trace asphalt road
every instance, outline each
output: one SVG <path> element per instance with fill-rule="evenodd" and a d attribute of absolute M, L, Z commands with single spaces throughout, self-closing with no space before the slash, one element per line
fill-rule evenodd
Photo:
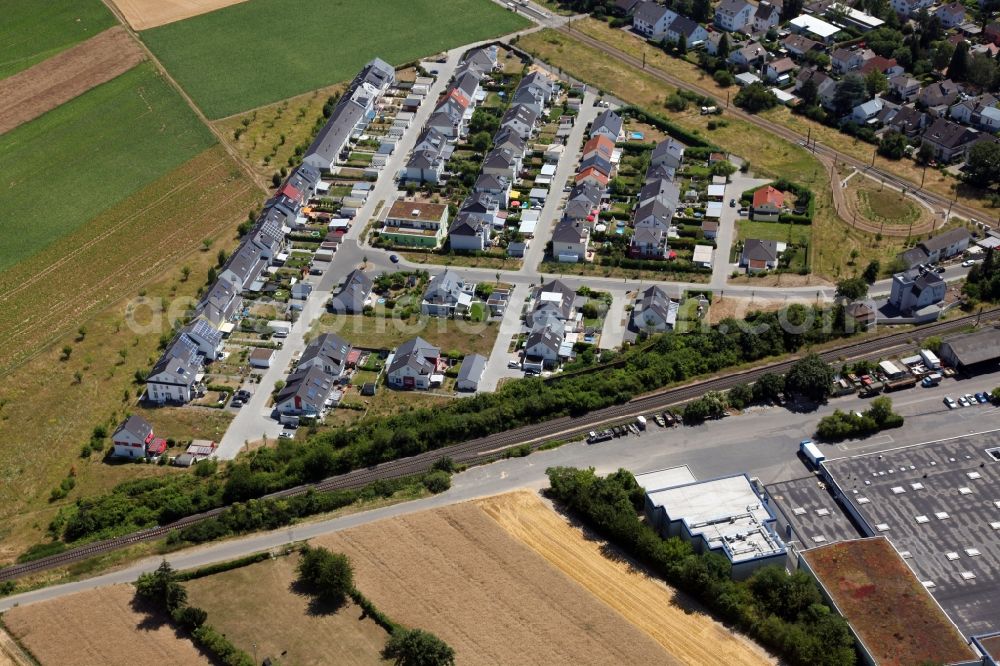
<path fill-rule="evenodd" d="M 199 567 L 383 519 L 523 488 L 539 489 L 546 486 L 545 469 L 551 466 L 593 467 L 601 474 L 624 468 L 637 473 L 686 464 L 699 480 L 746 472 L 766 483 L 802 477 L 810 473 L 797 456 L 798 442 L 812 433 L 819 418 L 836 410 L 863 409 L 868 402 L 853 396 L 834 400 L 814 412 L 798 413 L 781 408 L 756 408 L 744 414 L 695 427 L 659 428 L 652 423 L 647 433 L 593 445 L 577 442 L 555 449 L 474 468 L 454 476 L 450 491 L 423 499 L 341 517 L 300 524 L 292 527 L 180 551 L 165 557 L 177 568 Z M 1000 408 L 984 405 L 949 411 L 942 402 L 943 397 L 990 390 L 1000 382 L 999 372 L 966 380 L 945 380 L 939 387 L 924 389 L 920 387 L 892 395 L 896 410 L 906 418 L 903 427 L 862 440 L 822 445 L 829 458 L 850 456 L 1000 428 Z M 39 602 L 106 585 L 134 581 L 140 573 L 154 569 L 162 558 L 147 558 L 116 571 L 80 581 L 58 585 L 0 599 L 0 613 L 16 605 Z"/>

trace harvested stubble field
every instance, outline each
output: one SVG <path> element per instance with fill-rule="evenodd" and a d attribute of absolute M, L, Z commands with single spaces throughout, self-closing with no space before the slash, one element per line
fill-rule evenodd
<path fill-rule="evenodd" d="M 246 0 L 111 0 L 134 30 L 143 30 L 185 19 L 245 1 Z"/>
<path fill-rule="evenodd" d="M 94 87 L 108 81 L 129 70 L 143 59 L 143 51 L 122 26 L 116 26 L 28 69 L 0 81 L 0 135 L 53 109 Z"/>
<path fill-rule="evenodd" d="M 16 608 L 4 614 L 4 621 L 13 635 L 44 665 L 105 666 L 132 666 L 136 664 L 155 664 L 165 666 L 208 666 L 213 663 L 195 647 L 191 641 L 178 635 L 170 624 L 133 607 L 135 589 L 130 585 L 116 585 L 80 593 L 54 600 Z"/>
<path fill-rule="evenodd" d="M 666 664 L 681 664 L 652 639 L 563 573 L 550 566 L 544 558 L 507 533 L 477 505 L 468 503 L 386 520 L 315 539 L 316 544 L 347 554 L 354 564 L 356 585 L 384 612 L 404 625 L 424 628 L 436 634 L 456 649 L 456 663 L 467 664 Z"/>
<path fill-rule="evenodd" d="M 506 34 L 530 25 L 526 19 L 489 0 L 259 0 L 250 0 L 209 13 L 142 32 L 142 38 L 209 118 L 218 119 L 353 78 L 362 65 L 377 55 L 395 66 L 465 44 Z"/>
<path fill-rule="evenodd" d="M 115 19 L 100 0 L 46 0 L 42 2 L 31 2 L 23 0 L 0 0 L 0 79 L 10 76 L 50 57 L 71 46 L 94 36 L 115 24 Z"/>
<path fill-rule="evenodd" d="M 190 603 L 207 611 L 210 624 L 229 638 L 240 648 L 251 654 L 254 643 L 259 658 L 279 659 L 281 663 L 305 666 L 320 666 L 335 663 L 339 666 L 367 666 L 386 663 L 379 655 L 388 638 L 387 632 L 370 619 L 364 617 L 359 606 L 349 602 L 334 612 L 315 606 L 312 595 L 296 590 L 298 555 L 278 558 L 187 582 Z"/>
<path fill-rule="evenodd" d="M 506 531 L 540 555 L 551 565 L 575 581 L 649 635 L 682 664 L 756 665 L 776 663 L 764 650 L 746 638 L 732 633 L 663 583 L 636 570 L 629 562 L 609 558 L 602 552 L 605 545 L 602 541 L 589 538 L 542 502 L 534 492 L 520 491 L 479 500 L 478 505 Z"/>
<path fill-rule="evenodd" d="M 132 382 L 135 369 L 152 367 L 160 336 L 166 329 L 141 312 L 135 319 L 145 327 L 133 332 L 124 322 L 127 300 L 144 291 L 151 302 L 177 303 L 195 297 L 220 249 L 231 251 L 235 244 L 235 228 L 262 195 L 217 146 L 160 179 L 58 243 L 0 275 L 0 338 L 11 341 L 0 349 L 0 367 L 4 377 L 0 395 L 0 435 L 9 445 L 0 448 L 0 560 L 7 563 L 27 546 L 40 541 L 57 506 L 47 502 L 49 492 L 73 465 L 78 483 L 65 502 L 106 489 L 123 480 L 172 470 L 155 466 L 105 465 L 96 454 L 87 462 L 77 457 L 95 425 L 115 421 L 132 409 L 138 387 Z M 212 410 L 207 419 L 189 427 L 166 411 L 165 432 L 182 439 L 218 431 L 209 424 L 224 417 Z M 160 414 L 154 409 L 147 416 L 156 429 L 160 425 Z M 207 253 L 199 249 L 204 238 L 215 241 Z M 180 267 L 191 267 L 190 280 L 182 281 Z M 63 345 L 72 349 L 69 358 L 62 360 Z M 83 340 L 76 329 L 82 324 L 86 328 Z"/>
<path fill-rule="evenodd" d="M 0 245 L 0 270 L 7 268 L 77 230 L 95 217 L 213 145 L 215 138 L 152 65 L 147 62 L 0 136 L 0 173 L 4 173 L 4 243 Z"/>

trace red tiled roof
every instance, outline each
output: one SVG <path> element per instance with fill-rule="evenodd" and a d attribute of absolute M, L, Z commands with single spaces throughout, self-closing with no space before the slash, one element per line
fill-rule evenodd
<path fill-rule="evenodd" d="M 588 167 L 588 168 L 576 175 L 576 182 L 579 183 L 592 175 L 595 179 L 603 185 L 608 184 L 608 176 L 594 167 Z"/>
<path fill-rule="evenodd" d="M 770 185 L 755 191 L 753 199 L 753 207 L 760 207 L 768 203 L 770 203 L 780 208 L 783 204 L 783 193 Z"/>
<path fill-rule="evenodd" d="M 860 71 L 863 75 L 875 70 L 883 72 L 897 65 L 897 61 L 891 58 L 887 58 L 880 56 L 875 56 L 867 61 L 861 66 Z"/>
<path fill-rule="evenodd" d="M 289 183 L 286 183 L 282 189 L 280 190 L 280 194 L 292 199 L 301 199 L 301 194 L 298 189 Z"/>
<path fill-rule="evenodd" d="M 585 158 L 592 152 L 597 151 L 604 157 L 609 160 L 612 155 L 614 150 L 614 142 L 609 138 L 603 134 L 599 134 L 587 141 L 583 148 L 582 156 Z"/>
<path fill-rule="evenodd" d="M 161 438 L 156 438 L 147 444 L 147 454 L 159 455 L 165 451 L 167 447 L 166 441 Z"/>

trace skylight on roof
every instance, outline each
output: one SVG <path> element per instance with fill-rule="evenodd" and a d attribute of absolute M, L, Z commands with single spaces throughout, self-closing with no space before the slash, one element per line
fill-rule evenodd
<path fill-rule="evenodd" d="M 967 487 L 960 487 L 958 492 L 962 495 L 967 495 L 972 493 L 971 489 Z"/>
<path fill-rule="evenodd" d="M 970 557 L 974 557 L 982 555 L 981 554 L 981 553 L 978 549 L 974 548 L 966 548 L 965 551 L 966 555 Z"/>
<path fill-rule="evenodd" d="M 920 490 L 924 488 L 923 484 L 919 482 L 916 482 L 911 484 L 911 489 L 915 491 Z"/>
<path fill-rule="evenodd" d="M 976 578 L 976 574 L 970 571 L 966 571 L 961 573 L 961 575 L 962 579 L 967 581 Z"/>
<path fill-rule="evenodd" d="M 857 502 L 860 504 L 865 504 L 870 503 L 870 499 L 866 497 L 862 496 L 857 497 Z"/>
<path fill-rule="evenodd" d="M 876 527 L 877 531 L 882 532 L 888 531 L 890 528 L 888 524 L 886 523 L 880 523 L 876 525 Z"/>
<path fill-rule="evenodd" d="M 933 581 L 927 580 L 929 581 L 922 581 L 923 586 L 927 589 L 930 589 L 935 587 L 935 583 Z"/>
<path fill-rule="evenodd" d="M 979 472 L 973 471 L 967 473 L 967 477 L 971 480 L 981 479 L 981 475 Z"/>
<path fill-rule="evenodd" d="M 797 507 L 793 509 L 793 514 L 796 515 L 802 515 L 808 512 L 805 509 L 801 507 Z"/>
<path fill-rule="evenodd" d="M 817 516 L 827 516 L 831 513 L 830 512 L 829 510 L 825 508 L 821 508 L 816 511 Z"/>
<path fill-rule="evenodd" d="M 937 512 L 935 513 L 935 517 L 940 520 L 943 520 L 949 518 L 949 514 L 946 512 L 941 511 L 943 512 Z"/>
<path fill-rule="evenodd" d="M 896 486 L 891 488 L 892 493 L 895 494 L 902 494 L 906 492 L 904 488 L 901 486 Z"/>
<path fill-rule="evenodd" d="M 946 552 L 946 557 L 949 561 L 953 561 L 957 560 L 961 556 L 956 552 Z"/>
<path fill-rule="evenodd" d="M 817 535 L 812 537 L 813 542 L 818 543 L 823 543 L 827 541 L 827 539 L 822 535 Z"/>
<path fill-rule="evenodd" d="M 919 515 L 915 517 L 915 519 L 918 524 L 923 524 L 929 522 L 929 518 L 925 515 Z"/>

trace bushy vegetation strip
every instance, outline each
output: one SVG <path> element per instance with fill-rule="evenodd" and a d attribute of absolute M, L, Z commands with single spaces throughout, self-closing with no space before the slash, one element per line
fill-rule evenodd
<path fill-rule="evenodd" d="M 873 400 L 869 408 L 863 412 L 845 412 L 841 410 L 835 410 L 833 414 L 823 417 L 819 422 L 816 434 L 819 439 L 831 442 L 839 441 L 850 438 L 860 438 L 883 430 L 900 427 L 903 423 L 903 417 L 893 412 L 891 399 L 883 396 Z"/>
<path fill-rule="evenodd" d="M 734 581 L 731 577 L 731 566 L 725 558 L 713 553 L 695 554 L 689 543 L 677 538 L 664 539 L 640 518 L 639 512 L 644 502 L 644 491 L 627 470 L 621 470 L 605 477 L 598 477 L 593 470 L 557 467 L 547 470 L 550 485 L 546 493 L 581 519 L 587 526 L 671 584 L 694 596 L 722 620 L 749 634 L 789 663 L 813 666 L 850 666 L 856 662 L 854 643 L 846 621 L 825 605 L 814 581 L 804 571 L 789 575 L 781 567 L 765 567 L 758 570 L 746 581 Z"/>

